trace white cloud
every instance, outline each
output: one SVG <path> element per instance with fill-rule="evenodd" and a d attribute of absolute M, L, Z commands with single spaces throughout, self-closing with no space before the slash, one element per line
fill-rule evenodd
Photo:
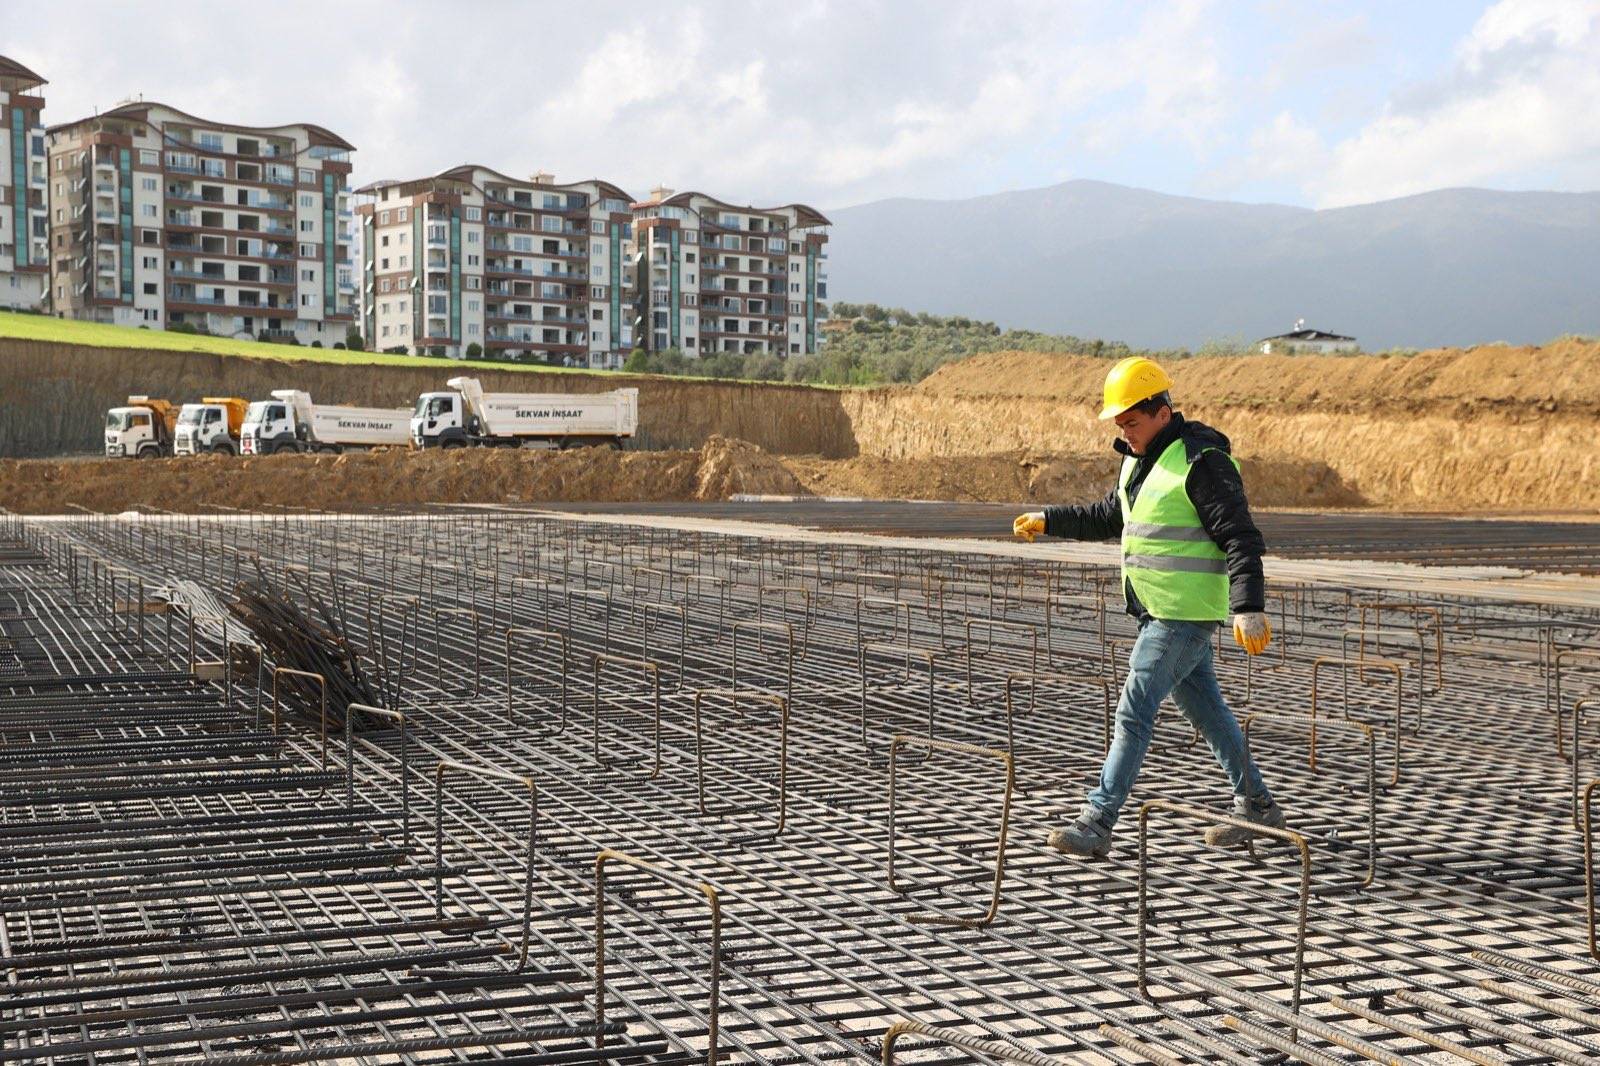
<path fill-rule="evenodd" d="M 1301 184 L 1320 206 L 1335 206 L 1386 199 L 1444 187 L 1517 179 L 1518 175 L 1559 171 L 1588 186 L 1600 185 L 1600 125 L 1593 120 L 1600 107 L 1600 0 L 1503 0 L 1487 9 L 1456 48 L 1457 68 L 1445 85 L 1412 108 L 1392 103 L 1356 133 L 1332 145 L 1325 154 L 1306 149 Z"/>

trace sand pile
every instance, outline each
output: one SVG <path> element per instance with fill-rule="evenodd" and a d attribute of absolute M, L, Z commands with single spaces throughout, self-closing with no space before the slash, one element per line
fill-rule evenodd
<path fill-rule="evenodd" d="M 749 442 L 713 435 L 701 449 L 694 496 L 697 500 L 722 500 L 737 495 L 791 495 L 804 494 L 805 490 L 792 472 L 779 460 Z"/>

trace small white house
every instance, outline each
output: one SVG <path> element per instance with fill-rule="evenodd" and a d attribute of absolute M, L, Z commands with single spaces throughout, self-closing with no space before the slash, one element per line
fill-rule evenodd
<path fill-rule="evenodd" d="M 1261 354 L 1290 354 L 1294 353 L 1311 354 L 1350 352 L 1360 350 L 1356 338 L 1305 327 L 1303 319 L 1297 321 L 1293 330 L 1287 333 L 1262 339 L 1258 343 Z"/>

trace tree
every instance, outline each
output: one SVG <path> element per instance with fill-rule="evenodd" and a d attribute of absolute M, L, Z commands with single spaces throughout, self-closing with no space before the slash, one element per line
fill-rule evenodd
<path fill-rule="evenodd" d="M 649 369 L 649 360 L 646 351 L 641 348 L 633 348 L 623 365 L 623 371 L 636 374 L 647 373 Z"/>
<path fill-rule="evenodd" d="M 351 351 L 364 351 L 364 339 L 359 329 L 350 326 L 347 330 L 344 346 Z"/>
<path fill-rule="evenodd" d="M 471 342 L 466 346 L 465 353 L 466 358 L 471 359 L 476 359 L 481 357 L 483 352 L 482 346 L 477 342 Z"/>

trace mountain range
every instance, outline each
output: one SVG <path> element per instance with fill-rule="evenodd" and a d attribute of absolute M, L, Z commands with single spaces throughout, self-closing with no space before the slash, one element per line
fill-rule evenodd
<path fill-rule="evenodd" d="M 1138 347 L 1198 347 L 1210 340 L 1251 340 L 1287 331 L 1301 318 L 1308 327 L 1354 336 L 1365 350 L 1493 342 L 1540 343 L 1566 333 L 1600 334 L 1600 194 L 1447 189 L 1364 205 L 1327 209 L 1205 200 L 1086 180 L 1075 180 L 1052 186 L 959 200 L 889 199 L 827 212 L 833 223 L 829 246 L 829 298 L 992 320 L 1004 326 L 1127 342 Z"/>

